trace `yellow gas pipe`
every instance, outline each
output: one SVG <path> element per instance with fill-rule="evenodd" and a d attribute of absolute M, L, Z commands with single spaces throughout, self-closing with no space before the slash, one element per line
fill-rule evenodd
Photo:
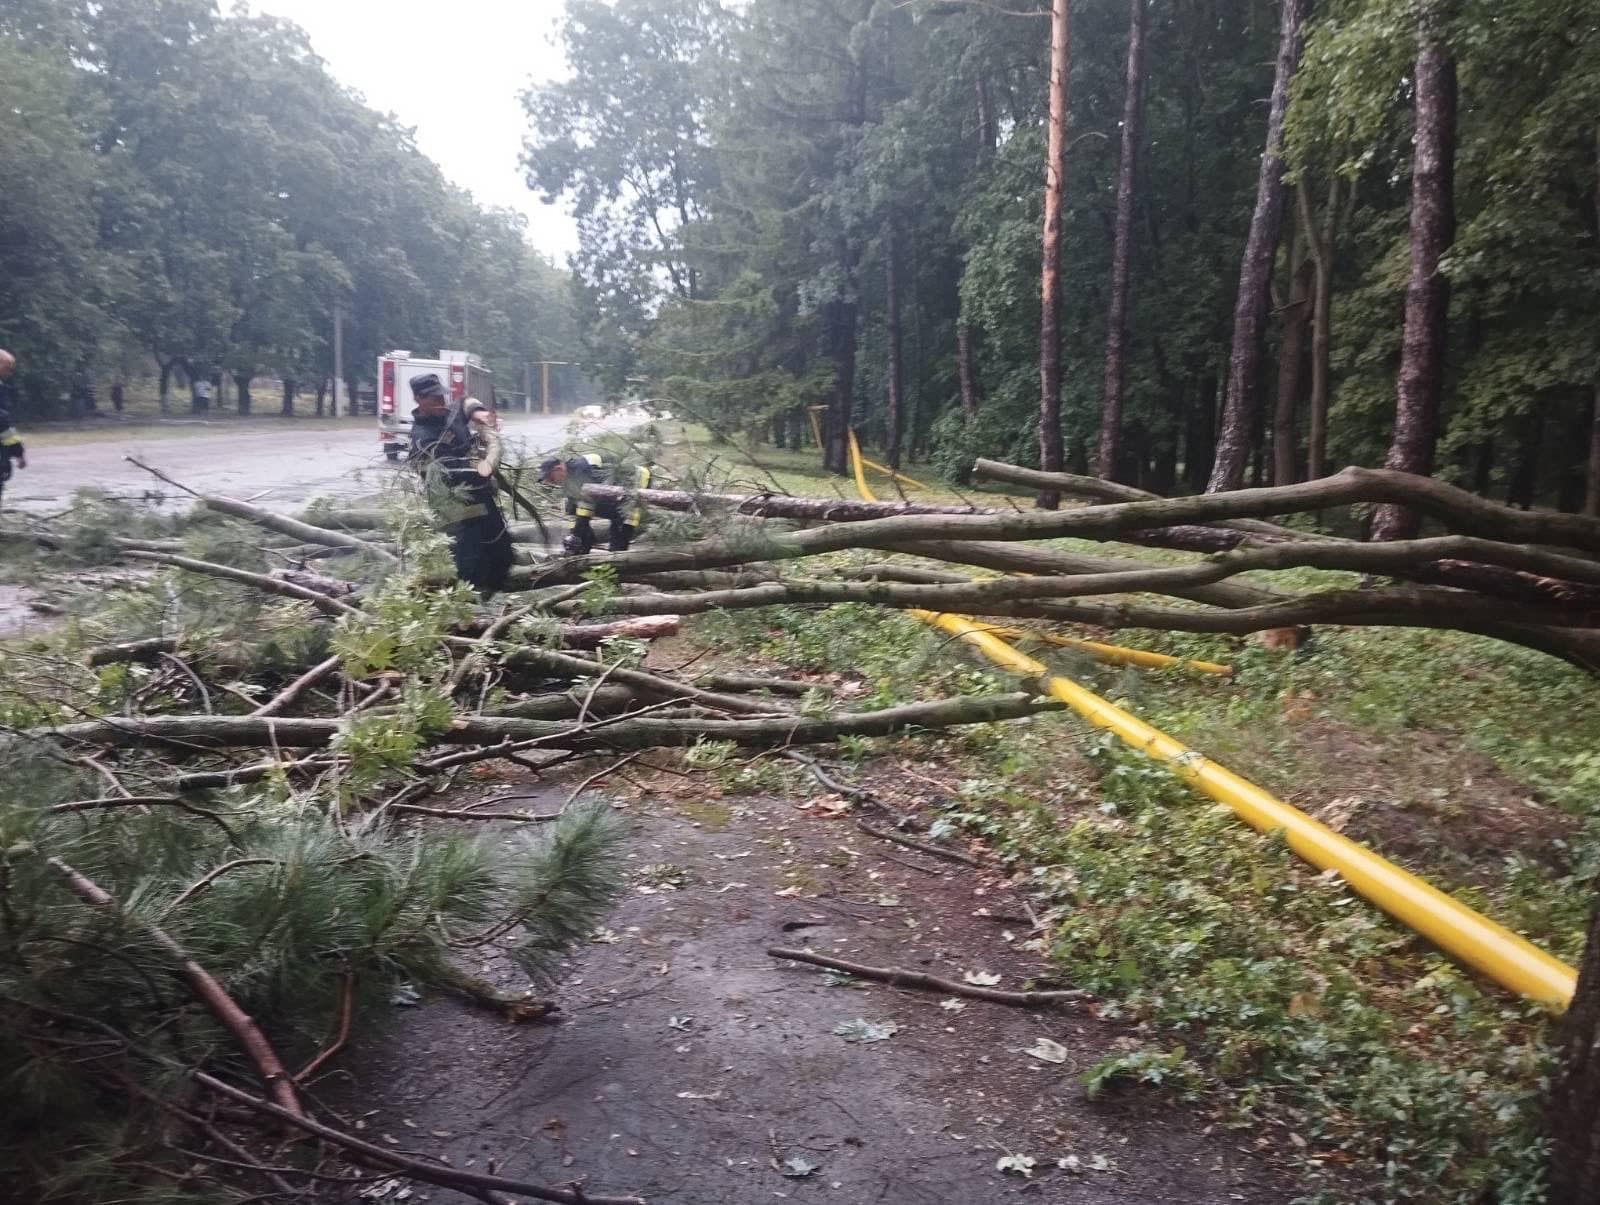
<path fill-rule="evenodd" d="M 1457 958 L 1519 994 L 1559 1011 L 1569 1004 L 1576 986 L 1576 971 L 1543 950 L 1360 845 L 1068 679 L 1048 674 L 1047 667 L 965 617 L 914 610 L 911 615 L 974 646 L 996 663 L 1040 681 L 1043 688 L 1093 725 L 1112 732 L 1129 746 L 1173 768 L 1178 777 L 1223 805 L 1260 832 L 1282 831 L 1290 848 L 1313 866 L 1338 872 L 1357 893 Z M 858 490 L 872 499 L 852 436 L 852 457 Z"/>

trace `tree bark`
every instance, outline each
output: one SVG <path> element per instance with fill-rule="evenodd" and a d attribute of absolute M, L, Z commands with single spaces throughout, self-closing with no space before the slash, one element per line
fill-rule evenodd
<path fill-rule="evenodd" d="M 1048 131 L 1042 247 L 1040 354 L 1041 396 L 1039 427 L 1040 469 L 1058 472 L 1063 466 L 1063 446 L 1060 415 L 1061 372 L 1060 349 L 1060 282 L 1065 164 L 1065 134 L 1068 111 L 1069 39 L 1069 0 L 1052 0 L 1050 34 Z M 1036 498 L 1038 507 L 1051 510 L 1059 506 L 1059 495 L 1045 491 Z"/>
<path fill-rule="evenodd" d="M 328 382 L 326 377 L 319 377 L 316 391 L 315 414 L 318 418 L 324 417 L 325 412 Z"/>
<path fill-rule="evenodd" d="M 963 318 L 958 321 L 956 329 L 961 412 L 966 425 L 970 426 L 976 419 L 979 401 L 973 337 L 970 324 Z"/>
<path fill-rule="evenodd" d="M 1124 362 L 1136 169 L 1138 156 L 1145 15 L 1145 0 L 1131 0 L 1129 35 L 1115 221 L 1115 229 L 1107 331 L 1102 416 L 1096 471 L 1101 478 L 1116 479 L 1121 432 L 1125 370 Z"/>
<path fill-rule="evenodd" d="M 1559 1026 L 1564 1055 L 1548 1099 L 1546 1109 L 1547 1129 L 1552 1141 L 1549 1165 L 1549 1201 L 1587 1203 L 1600 1200 L 1600 900 L 1596 905 L 1592 910 L 1573 1000 Z"/>
<path fill-rule="evenodd" d="M 891 216 L 886 243 L 886 300 L 888 335 L 888 384 L 885 459 L 888 466 L 898 471 L 900 467 L 902 431 L 904 416 L 903 348 L 902 341 L 900 269 L 900 239 L 897 219 Z"/>
<path fill-rule="evenodd" d="M 1533 506 L 1536 497 L 1546 415 L 1545 404 L 1543 397 L 1535 397 L 1528 412 L 1515 423 L 1516 450 L 1507 490 L 1507 503 L 1527 510 Z"/>
<path fill-rule="evenodd" d="M 1311 385 L 1309 404 L 1308 460 L 1307 476 L 1313 480 L 1327 473 L 1327 428 L 1330 399 L 1331 343 L 1332 262 L 1341 186 L 1339 176 L 1330 173 L 1329 190 L 1322 225 L 1318 228 L 1311 214 L 1308 195 L 1303 184 L 1297 189 L 1303 232 L 1313 263 Z"/>
<path fill-rule="evenodd" d="M 293 417 L 295 413 L 295 403 L 297 391 L 297 383 L 293 378 L 285 377 L 282 381 L 282 415 L 286 417 Z"/>
<path fill-rule="evenodd" d="M 1432 0 L 1420 8 L 1416 70 L 1416 107 L 1410 227 L 1411 254 L 1394 434 L 1384 467 L 1424 475 L 1431 473 L 1438 435 L 1446 351 L 1449 283 L 1438 264 L 1455 237 L 1454 170 L 1457 106 L 1456 64 L 1442 33 L 1443 6 Z M 1417 532 L 1421 518 L 1394 507 L 1380 508 L 1373 523 L 1373 540 L 1405 538 Z"/>
<path fill-rule="evenodd" d="M 1600 383 L 1591 387 L 1591 406 L 1590 433 L 1585 496 L 1582 514 L 1593 517 L 1600 516 Z"/>
<path fill-rule="evenodd" d="M 170 385 L 173 362 L 168 360 L 158 360 L 159 371 L 158 388 L 158 405 L 160 413 L 165 414 L 170 413 Z"/>
<path fill-rule="evenodd" d="M 851 429 L 853 384 L 855 370 L 857 307 L 853 299 L 836 299 L 827 305 L 828 319 L 827 326 L 834 371 L 833 388 L 825 418 L 824 439 L 824 468 L 840 477 L 849 475 L 848 437 Z"/>
<path fill-rule="evenodd" d="M 1302 46 L 1301 29 L 1310 0 L 1283 0 L 1279 44 L 1270 103 L 1266 142 L 1260 165 L 1257 195 L 1242 262 L 1235 308 L 1223 421 L 1214 464 L 1207 487 L 1208 492 L 1238 489 L 1242 485 L 1252 449 L 1251 437 L 1259 409 L 1259 375 L 1272 265 L 1281 232 L 1284 197 L 1282 148 L 1284 123 L 1290 85 L 1298 65 Z"/>
<path fill-rule="evenodd" d="M 234 373 L 237 403 L 237 413 L 241 416 L 246 416 L 251 413 L 253 401 L 250 390 L 253 373 Z"/>
<path fill-rule="evenodd" d="M 1207 374 L 1200 382 L 1197 396 L 1185 414 L 1184 455 L 1184 480 L 1190 491 L 1198 493 L 1205 488 L 1214 461 L 1218 380 L 1215 374 Z"/>
<path fill-rule="evenodd" d="M 456 720 L 448 731 L 433 739 L 443 744 L 492 746 L 504 741 L 534 741 L 553 749 L 684 747 L 708 740 L 725 740 L 756 747 L 797 745 L 829 741 L 845 735 L 886 736 L 909 730 L 993 722 L 1063 709 L 1060 703 L 1021 693 L 940 700 L 871 711 L 819 717 L 783 716 L 734 720 L 637 718 L 580 727 L 568 722 L 528 720 L 512 717 L 474 716 Z M 264 747 L 304 748 L 325 746 L 338 735 L 342 721 L 333 719 L 220 716 L 160 716 L 87 721 L 31 731 L 33 737 L 126 747 L 165 742 L 185 742 L 191 747 L 229 748 Z"/>
<path fill-rule="evenodd" d="M 1289 301 L 1283 309 L 1276 396 L 1273 421 L 1273 462 L 1272 485 L 1287 485 L 1297 481 L 1298 444 L 1296 420 L 1305 334 L 1310 316 L 1312 284 L 1312 266 L 1303 253 L 1305 238 L 1298 238 L 1291 231 L 1289 258 L 1291 289 Z"/>

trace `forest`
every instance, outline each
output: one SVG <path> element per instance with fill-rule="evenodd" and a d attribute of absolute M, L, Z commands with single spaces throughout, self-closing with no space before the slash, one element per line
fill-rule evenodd
<path fill-rule="evenodd" d="M 19 419 L 63 417 L 79 380 L 98 382 L 102 402 L 108 383 L 149 378 L 166 411 L 174 382 L 216 376 L 231 410 L 251 412 L 250 380 L 260 374 L 284 381 L 283 413 L 292 412 L 297 383 L 323 398 L 334 371 L 334 313 L 341 310 L 348 397 L 384 350 L 469 346 L 517 390 L 527 361 L 575 358 L 576 318 L 567 275 L 528 246 L 519 215 L 482 209 L 417 149 L 409 132 L 331 78 L 301 30 L 273 17 L 219 13 L 211 0 L 122 3 L 8 0 L 0 13 L 0 343 L 18 355 Z"/>
<path fill-rule="evenodd" d="M 1059 127 L 1052 122 L 1051 5 L 805 0 L 719 5 L 708 0 L 622 0 L 568 5 L 563 34 L 574 77 L 530 94 L 529 183 L 573 203 L 583 243 L 575 265 L 605 338 L 590 349 L 615 382 L 641 374 L 681 412 L 783 444 L 803 437 L 805 407 L 829 406 L 828 466 L 843 472 L 843 429 L 856 426 L 895 465 L 927 461 L 958 477 L 971 454 L 1101 475 L 1161 493 L 1305 480 L 1351 463 L 1430 471 L 1485 496 L 1595 513 L 1600 504 L 1600 126 L 1600 37 L 1592 6 L 1573 0 L 1320 0 L 1280 6 L 1260 0 L 1085 1 L 1054 5 L 1062 65 Z M 1040 235 L 1057 235 L 1057 282 L 1041 291 Z"/>

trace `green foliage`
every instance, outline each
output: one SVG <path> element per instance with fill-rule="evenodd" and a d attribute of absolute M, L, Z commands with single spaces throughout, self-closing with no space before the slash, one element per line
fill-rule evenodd
<path fill-rule="evenodd" d="M 1097 808 L 1066 815 L 996 783 L 966 783 L 950 818 L 989 837 L 1056 907 L 1051 950 L 1066 979 L 1102 998 L 1101 1015 L 1146 1024 L 1184 1044 L 1170 1049 L 1144 1048 L 1113 1057 L 1089 1073 L 1092 1091 L 1120 1079 L 1224 1091 L 1239 1125 L 1282 1124 L 1305 1143 L 1291 1145 L 1307 1200 L 1331 1202 L 1478 1201 L 1491 1189 L 1499 1201 L 1539 1202 L 1543 1153 L 1538 1106 L 1549 1058 L 1541 1013 L 1478 987 L 1439 956 L 1418 950 L 1410 935 L 1358 901 L 1338 878 L 1308 869 L 1277 838 L 1252 835 L 1223 808 L 1199 801 L 1163 768 L 1103 740 L 1093 751 L 1102 768 Z"/>
<path fill-rule="evenodd" d="M 471 588 L 459 581 L 444 589 L 419 589 L 415 581 L 404 575 L 393 575 L 368 596 L 361 613 L 341 617 L 330 644 L 354 677 L 366 677 L 379 671 L 396 670 L 409 674 L 425 673 L 440 666 L 445 636 L 473 615 L 474 600 Z"/>
<path fill-rule="evenodd" d="M 159 925 L 263 1026 L 285 1060 L 297 1066 L 325 1043 L 346 976 L 356 985 L 358 1005 L 384 1007 L 402 983 L 456 989 L 463 977 L 452 960 L 509 934 L 512 955 L 536 987 L 548 985 L 564 952 L 592 931 L 623 889 L 617 856 L 622 830 L 608 805 L 575 802 L 555 824 L 491 837 L 397 825 L 385 816 L 337 816 L 304 795 L 287 801 L 259 788 L 233 790 L 218 800 L 227 828 L 169 807 L 51 815 L 47 805 L 93 794 L 96 776 L 37 747 L 9 738 L 0 750 L 8 770 L 0 787 L 0 969 L 0 1166 L 29 1169 L 30 1200 L 128 1201 L 127 1157 L 148 1142 L 122 1092 L 105 1092 L 98 1077 L 107 1058 L 70 1058 L 117 1033 L 129 1051 L 115 1056 L 133 1079 L 155 1093 L 182 1090 L 182 1068 L 213 1058 L 250 1074 L 213 1017 L 196 1005 L 150 925 Z M 119 901 L 115 911 L 90 907 L 44 859 L 61 858 Z M 433 716 L 435 701 L 417 698 L 407 710 Z"/>

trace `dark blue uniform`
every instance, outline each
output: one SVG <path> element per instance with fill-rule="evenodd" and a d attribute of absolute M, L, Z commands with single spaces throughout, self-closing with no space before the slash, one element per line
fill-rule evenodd
<path fill-rule="evenodd" d="M 513 561 L 511 538 L 498 503 L 496 482 L 479 474 L 473 464 L 484 452 L 470 416 L 486 407 L 471 401 L 451 405 L 446 414 L 438 416 L 413 415 L 410 458 L 429 478 L 431 500 L 444 522 L 458 576 L 487 596 L 505 587 Z"/>

